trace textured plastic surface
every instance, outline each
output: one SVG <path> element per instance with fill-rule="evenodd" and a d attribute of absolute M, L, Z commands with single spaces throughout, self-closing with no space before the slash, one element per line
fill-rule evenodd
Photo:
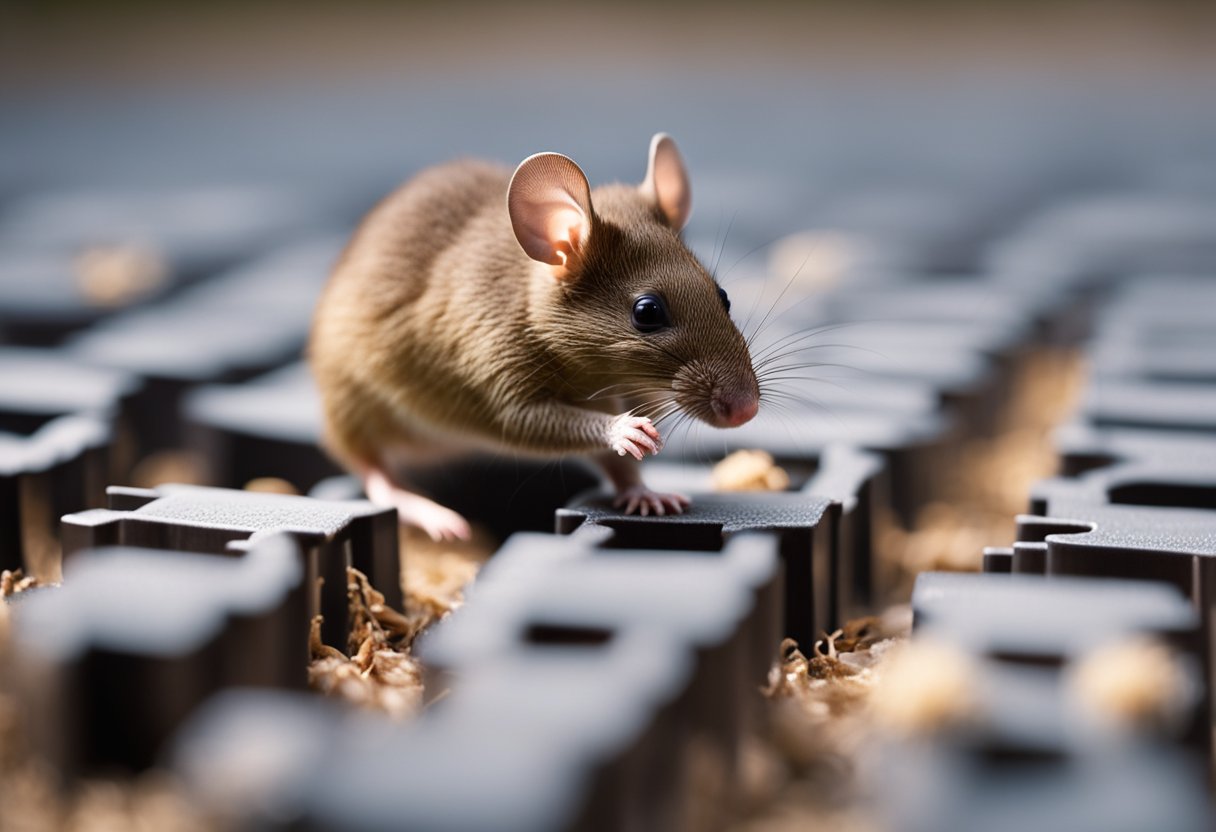
<path fill-rule="evenodd" d="M 310 589 L 310 613 L 324 615 L 322 635 L 331 644 L 345 644 L 347 629 L 346 568 L 349 564 L 364 572 L 385 596 L 387 605 L 400 610 L 401 599 L 396 511 L 376 507 L 365 501 L 324 501 L 301 497 L 192 486 L 166 485 L 153 490 L 110 488 L 111 501 L 122 508 L 87 511 L 63 517 L 65 558 L 82 549 L 108 545 L 167 547 L 219 555 L 242 551 L 264 536 L 285 532 L 293 536 L 307 552 L 307 572 L 310 588 L 321 579 L 319 588 Z"/>

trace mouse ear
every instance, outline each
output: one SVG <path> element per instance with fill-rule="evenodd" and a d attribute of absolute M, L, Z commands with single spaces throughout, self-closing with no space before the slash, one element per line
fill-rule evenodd
<path fill-rule="evenodd" d="M 664 133 L 658 133 L 651 139 L 647 175 L 640 187 L 641 192 L 657 205 L 671 227 L 678 231 L 683 229 L 691 215 L 691 185 L 681 157 L 673 138 Z"/>
<path fill-rule="evenodd" d="M 515 171 L 508 188 L 508 210 L 515 236 L 523 249 L 532 259 L 555 266 L 572 268 L 589 240 L 593 213 L 588 182 L 582 170 L 568 157 L 555 153 L 540 153 L 525 159 Z"/>

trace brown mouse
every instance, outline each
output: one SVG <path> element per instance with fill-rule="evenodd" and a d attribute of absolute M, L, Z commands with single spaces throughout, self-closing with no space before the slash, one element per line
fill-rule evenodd
<path fill-rule="evenodd" d="M 581 169 L 566 156 L 542 152 L 523 161 L 515 172 L 472 160 L 426 169 L 376 206 L 364 220 L 336 266 L 316 312 L 309 353 L 325 411 L 325 445 L 336 458 L 362 478 L 369 500 L 397 507 L 402 522 L 420 527 L 436 539 L 468 537 L 469 525 L 460 515 L 410 490 L 401 469 L 483 449 L 539 456 L 591 455 L 607 474 L 626 513 L 680 513 L 689 503 L 682 495 L 654 493 L 642 483 L 638 461 L 662 448 L 656 422 L 678 410 L 716 426 L 739 426 L 756 415 L 760 393 L 747 343 L 730 317 L 728 297 L 680 239 L 692 205 L 688 176 L 673 139 L 661 133 L 651 141 L 648 170 L 640 187 L 613 183 L 591 190 Z"/>

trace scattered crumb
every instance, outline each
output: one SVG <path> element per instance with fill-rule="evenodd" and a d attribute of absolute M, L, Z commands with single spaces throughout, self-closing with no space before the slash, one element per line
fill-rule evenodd
<path fill-rule="evenodd" d="M 886 731 L 905 736 L 928 733 L 972 720 L 978 714 L 980 703 L 976 669 L 971 658 L 958 649 L 923 638 L 904 642 L 884 659 L 882 680 L 870 698 L 870 712 L 879 726 Z"/>
<path fill-rule="evenodd" d="M 285 479 L 274 477 L 261 477 L 250 480 L 243 486 L 244 490 L 252 492 L 292 495 L 298 495 L 299 491 L 294 485 Z"/>
<path fill-rule="evenodd" d="M 774 244 L 768 261 L 769 273 L 790 281 L 804 291 L 824 291 L 839 283 L 855 264 L 858 256 L 858 244 L 856 239 L 848 233 L 829 229 L 822 229 L 794 233 L 779 240 Z"/>
<path fill-rule="evenodd" d="M 202 456 L 193 452 L 177 450 L 170 450 L 153 453 L 139 461 L 134 467 L 129 478 L 132 486 L 142 488 L 152 488 L 167 483 L 176 483 L 194 485 L 202 485 L 207 483 L 206 464 Z"/>
<path fill-rule="evenodd" d="M 74 261 L 77 285 L 82 295 L 95 305 L 112 307 L 125 305 L 153 293 L 163 285 L 169 273 L 168 264 L 158 252 L 145 246 L 126 244 L 118 245 L 94 246 L 80 253 Z"/>
<path fill-rule="evenodd" d="M 712 484 L 715 491 L 725 492 L 748 491 L 784 491 L 790 486 L 790 479 L 786 471 L 777 465 L 770 454 L 761 450 L 739 450 L 727 456 L 712 469 Z"/>
<path fill-rule="evenodd" d="M 1174 651 L 1158 641 L 1145 637 L 1137 637 L 1098 648 L 1081 659 L 1069 672 L 1069 687 L 1085 715 L 1112 724 L 1136 730 L 1167 730 L 1179 727 L 1196 695 L 1196 684 Z"/>

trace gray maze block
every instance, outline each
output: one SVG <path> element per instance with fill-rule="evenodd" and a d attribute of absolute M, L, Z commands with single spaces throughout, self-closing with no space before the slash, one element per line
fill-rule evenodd
<path fill-rule="evenodd" d="M 1216 434 L 1216 385 L 1095 378 L 1091 383 L 1080 408 L 1079 417 L 1098 427 L 1160 429 Z"/>
<path fill-rule="evenodd" d="M 336 475 L 340 470 L 320 448 L 322 420 L 319 398 L 307 364 L 296 363 L 239 384 L 202 386 L 186 394 L 182 407 L 189 445 L 201 453 L 209 468 L 208 481 L 221 485 L 237 487 L 257 477 L 274 476 L 288 480 L 302 490 L 307 490 L 325 478 Z"/>
<path fill-rule="evenodd" d="M 0 343 L 36 345 L 48 345 L 56 343 L 69 333 L 84 328 L 115 312 L 114 306 L 92 298 L 74 257 L 68 253 L 27 251 L 0 248 Z"/>
<path fill-rule="evenodd" d="M 1199 509 L 1114 505 L 1094 502 L 1084 492 L 1072 498 L 1056 493 L 1046 501 L 1044 515 L 1018 515 L 1017 536 L 1020 543 L 1039 544 L 1043 554 L 1042 566 L 1047 573 L 1154 579 L 1172 583 L 1199 604 L 1202 611 L 1212 556 L 1216 555 L 1216 512 Z M 1018 555 L 1015 551 L 1014 570 L 1018 571 Z"/>
<path fill-rule="evenodd" d="M 635 623 L 613 631 L 607 642 L 593 645 L 559 641 L 518 646 L 470 674 L 406 735 L 386 739 L 379 730 L 368 731 L 355 761 L 331 760 L 323 778 L 310 793 L 307 829 L 428 829 L 593 830 L 682 828 L 688 754 L 699 752 L 703 758 L 719 749 L 692 744 L 705 716 L 695 709 L 698 685 L 687 645 L 662 630 Z M 409 785 L 393 785 L 404 773 Z"/>
<path fill-rule="evenodd" d="M 1055 500 L 1088 501 L 1101 505 L 1133 505 L 1216 510 L 1216 440 L 1188 433 L 1122 431 L 1116 430 L 1092 443 L 1071 443 L 1064 459 L 1071 459 L 1074 469 L 1084 466 L 1083 472 L 1073 477 L 1061 477 L 1040 481 L 1031 489 L 1031 512 L 1042 514 Z"/>
<path fill-rule="evenodd" d="M 913 597 L 916 636 L 948 641 L 976 657 L 983 720 L 965 731 L 906 742 L 888 742 L 882 755 L 880 805 L 899 829 L 1070 829 L 1204 828 L 1208 811 L 1199 754 L 1171 744 L 1180 738 L 1196 749 L 1207 746 L 1209 730 L 1202 696 L 1178 732 L 1133 738 L 1108 736 L 1109 729 L 1088 718 L 1083 705 L 1070 694 L 1066 680 L 1069 663 L 1106 644 L 1140 633 L 1158 637 L 1182 650 L 1196 674 L 1202 662 L 1197 612 L 1179 591 L 1157 583 L 1083 578 L 925 573 L 918 578 Z M 1083 796 L 1109 788 L 1118 811 L 1105 799 L 1094 804 Z M 1129 806 L 1123 789 L 1135 792 Z"/>
<path fill-rule="evenodd" d="M 1216 337 L 1209 334 L 1216 332 L 1216 318 L 1201 324 L 1207 332 L 1191 338 L 1177 337 L 1164 344 L 1147 344 L 1148 338 L 1107 338 L 1089 347 L 1088 354 L 1093 374 L 1100 379 L 1130 379 L 1169 383 L 1201 383 L 1210 385 L 1216 383 Z"/>
<path fill-rule="evenodd" d="M 801 327 L 788 327 L 791 331 L 780 334 L 780 329 L 772 336 L 794 340 L 802 349 L 788 358 L 776 359 L 776 367 L 805 361 L 809 367 L 784 373 L 800 377 L 777 387 L 801 395 L 813 394 L 825 386 L 836 384 L 847 389 L 854 380 L 915 382 L 935 390 L 941 403 L 956 410 L 967 426 L 982 432 L 998 409 L 992 401 L 1004 387 L 1012 362 L 1009 358 L 1003 364 L 959 327 L 932 322 L 909 323 L 896 320 L 891 322 L 842 324 L 823 335 L 799 342 Z M 774 341 L 774 348 L 779 354 L 783 348 Z M 817 324 L 809 328 L 812 332 L 821 327 Z"/>
<path fill-rule="evenodd" d="M 275 691 L 227 690 L 199 708 L 176 737 L 167 760 L 190 794 L 236 828 L 330 830 L 495 830 L 529 832 L 565 830 L 671 829 L 680 809 L 671 804 L 681 795 L 678 720 L 670 695 L 689 677 L 685 652 L 659 636 L 643 644 L 640 630 L 627 640 L 595 650 L 536 655 L 530 665 L 498 664 L 447 703 L 404 725 L 372 715 L 358 714 L 328 700 Z M 519 676 L 526 668 L 537 675 Z"/>
<path fill-rule="evenodd" d="M 838 573 L 833 582 L 838 594 L 838 623 L 858 615 L 865 607 L 881 603 L 892 587 L 893 576 L 886 574 L 879 552 L 875 549 L 877 536 L 890 511 L 890 478 L 884 460 L 879 454 L 844 445 L 827 447 L 820 461 L 820 468 L 802 490 L 805 494 L 829 498 L 840 505 L 840 516 L 836 528 L 837 539 L 832 548 L 839 553 L 834 563 L 838 565 Z"/>
<path fill-rule="evenodd" d="M 570 533 L 583 527 L 609 527 L 614 535 L 600 546 L 616 549 L 667 549 L 721 552 L 734 534 L 747 531 L 772 532 L 779 537 L 784 583 L 781 612 L 783 634 L 808 646 L 836 626 L 840 591 L 832 579 L 843 572 L 835 563 L 841 554 L 833 548 L 840 506 L 827 498 L 788 493 L 691 494 L 692 504 L 683 515 L 660 517 L 626 516 L 611 507 L 611 499 L 604 496 L 589 496 L 557 512 L 557 532 Z"/>
<path fill-rule="evenodd" d="M 168 548 L 219 555 L 239 553 L 266 536 L 285 532 L 293 536 L 305 551 L 310 615 L 323 614 L 322 636 L 328 644 L 344 645 L 349 630 L 346 589 L 348 564 L 365 573 L 394 610 L 402 607 L 396 510 L 375 507 L 366 501 L 325 501 L 302 497 L 183 485 L 164 485 L 155 489 L 109 488 L 111 508 L 86 511 L 63 517 L 64 559 L 83 549 L 114 545 Z M 306 640 L 307 631 L 298 635 Z"/>
<path fill-rule="evenodd" d="M 11 204 L 0 219 L 0 317 L 11 341 L 21 343 L 53 343 L 72 331 L 114 315 L 120 306 L 147 301 L 254 254 L 285 239 L 318 227 L 319 201 L 301 199 L 283 189 L 243 186 L 228 188 L 188 188 L 158 192 L 45 192 L 32 194 Z M 158 277 L 118 306 L 91 293 L 78 257 L 94 248 L 133 247 L 157 261 Z"/>
<path fill-rule="evenodd" d="M 1055 431 L 1053 441 L 1060 460 L 1060 473 L 1066 477 L 1077 477 L 1093 469 L 1126 464 L 1150 463 L 1160 465 L 1175 465 L 1185 468 L 1216 464 L 1216 437 L 1206 437 L 1200 434 L 1159 429 L 1101 428 L 1079 422 L 1065 425 Z"/>
<path fill-rule="evenodd" d="M 799 482 L 819 467 L 824 450 L 838 444 L 875 452 L 883 457 L 890 474 L 892 503 L 899 520 L 910 527 L 919 508 L 933 500 L 945 473 L 950 470 L 960 431 L 955 420 L 947 413 L 919 415 L 874 409 L 834 409 L 829 412 L 802 406 L 789 410 L 764 412 L 741 428 L 719 429 L 698 425 L 666 436 L 662 459 L 693 463 L 713 462 L 737 450 L 765 449 Z"/>
<path fill-rule="evenodd" d="M 1206 510 L 1094 504 L 1084 497 L 1075 500 L 1056 494 L 1046 503 L 1046 516 L 1020 515 L 1012 567 L 1014 572 L 1039 573 L 1159 581 L 1173 585 L 1192 601 L 1200 616 L 1202 674 L 1210 691 L 1213 679 L 1209 651 L 1214 639 L 1211 610 L 1216 591 L 1216 512 Z"/>
<path fill-rule="evenodd" d="M 207 457 L 211 482 L 238 487 L 255 477 L 271 475 L 287 479 L 305 491 L 339 470 L 320 448 L 322 422 L 319 397 L 307 366 L 300 362 L 240 384 L 203 386 L 186 395 L 183 408 L 190 445 Z M 536 461 L 481 455 L 451 460 L 446 463 L 410 472 L 410 481 L 418 488 L 502 538 L 521 530 L 551 530 L 553 511 L 600 480 L 580 461 Z M 359 485 L 353 484 L 347 492 L 359 497 Z"/>
<path fill-rule="evenodd" d="M 1000 395 L 1006 390 L 1014 363 L 1013 355 L 985 352 L 985 345 L 992 343 L 991 333 L 955 322 L 908 322 L 898 320 L 877 322 L 847 321 L 842 323 L 801 326 L 789 323 L 771 327 L 772 347 L 757 346 L 757 362 L 774 361 L 777 367 L 807 363 L 806 369 L 780 371 L 783 375 L 799 377 L 778 383 L 773 388 L 813 402 L 825 399 L 818 408 L 828 412 L 847 403 L 846 392 L 856 384 L 863 389 L 886 382 L 897 382 L 897 388 L 909 383 L 931 389 L 939 404 L 956 411 L 961 423 L 971 432 L 984 434 L 1000 411 Z M 870 409 L 888 410 L 881 402 L 866 402 Z M 786 351 L 785 345 L 792 345 L 789 357 L 775 357 Z M 833 400 L 832 388 L 840 389 L 839 402 Z M 766 357 L 766 349 L 772 349 L 774 356 Z"/>
<path fill-rule="evenodd" d="M 86 412 L 118 415 L 127 407 L 132 396 L 138 392 L 139 382 L 137 378 L 125 372 L 89 366 L 60 351 L 25 347 L 0 347 L 0 426 L 9 432 L 29 433 L 44 425 L 46 421 L 58 416 Z"/>
<path fill-rule="evenodd" d="M 128 374 L 80 365 L 56 351 L 28 348 L 0 348 L 0 563 L 5 568 L 21 567 L 23 550 L 40 549 L 30 558 L 41 560 L 51 548 L 58 549 L 58 517 L 64 513 L 103 504 L 105 482 L 121 465 L 120 437 L 125 410 L 138 388 L 138 381 Z"/>
<path fill-rule="evenodd" d="M 911 271 L 928 272 L 957 271 L 969 268 L 976 258 L 979 243 L 983 238 L 994 207 L 990 193 L 981 198 L 978 194 L 937 187 L 889 185 L 848 190 L 818 206 L 814 213 L 815 226 L 883 241 L 889 246 L 906 253 L 904 263 Z"/>
<path fill-rule="evenodd" d="M 1031 829 L 1041 832 L 1136 832 L 1153 829 L 1199 832 L 1211 828 L 1211 809 L 1201 769 L 1185 751 L 1155 744 L 1116 746 L 1104 754 L 1092 754 L 1077 758 L 1047 756 L 1037 759 L 979 742 L 967 747 L 933 741 L 884 745 L 878 758 L 876 811 L 883 828 L 899 832 L 1020 832 Z"/>
<path fill-rule="evenodd" d="M 1016 232 L 1000 239 L 984 256 L 988 271 L 1013 285 L 1058 284 L 1065 282 L 1081 285 L 1142 274 L 1210 272 L 1216 264 L 1216 199 L 1145 192 L 1125 192 L 1063 200 L 1037 213 Z"/>
<path fill-rule="evenodd" d="M 656 631 L 697 652 L 694 690 L 686 706 L 696 731 L 711 737 L 728 760 L 735 760 L 741 728 L 755 717 L 757 680 L 764 678 L 780 640 L 782 580 L 777 539 L 768 536 L 738 535 L 724 545 L 720 552 L 612 547 L 615 535 L 605 528 L 587 528 L 567 537 L 532 534 L 513 535 L 490 563 L 469 594 L 469 604 L 422 637 L 417 650 L 439 687 L 451 683 L 459 692 L 464 676 L 477 676 L 485 665 L 551 645 L 594 646 L 637 627 Z"/>
<path fill-rule="evenodd" d="M 1171 383 L 1216 383 L 1216 289 L 1208 275 L 1189 277 L 1166 277 L 1150 275 L 1125 284 L 1116 297 L 1099 311 L 1096 326 L 1098 337 L 1087 349 L 1093 373 L 1101 379 L 1123 379 Z"/>
<path fill-rule="evenodd" d="M 183 392 L 196 385 L 244 380 L 297 360 L 308 336 L 314 304 L 344 241 L 336 236 L 322 236 L 285 246 L 174 295 L 154 305 L 115 316 L 71 338 L 65 348 L 83 362 L 127 371 L 146 379 L 147 385 L 135 414 L 136 427 L 143 442 L 151 448 L 181 444 L 180 421 L 165 414 L 177 414 Z"/>
<path fill-rule="evenodd" d="M 300 234 L 316 231 L 323 219 L 324 203 L 292 188 L 245 184 L 226 186 L 189 186 L 152 190 L 69 190 L 33 192 L 9 205 L 0 220 L 0 247 L 37 251 L 74 253 L 94 245 L 134 244 L 150 246 L 168 260 L 172 272 L 186 280 L 236 262 Z"/>
<path fill-rule="evenodd" d="M 232 686 L 216 693 L 189 714 L 160 757 L 178 779 L 188 795 L 230 829 L 281 829 L 299 823 L 309 790 L 315 787 L 326 758 L 350 760 L 346 749 L 352 712 L 339 702 L 309 693 Z M 402 727 L 392 723 L 385 726 L 394 736 L 401 736 Z"/>
<path fill-rule="evenodd" d="M 918 576 L 912 598 L 915 632 L 940 635 L 976 654 L 1030 664 L 1059 665 L 1109 641 L 1137 633 L 1159 636 L 1197 655 L 1198 615 L 1189 600 L 1173 587 L 1146 581 L 1121 581 L 1062 576 L 1047 580 L 1036 576 L 951 573 L 923 573 Z"/>
<path fill-rule="evenodd" d="M 107 450 L 113 439 L 111 423 L 105 416 L 78 414 L 54 418 L 29 435 L 18 435 L 0 432 L 0 569 L 27 568 L 45 577 L 53 577 L 54 565 L 59 556 L 58 515 L 66 509 L 94 503 L 107 474 Z"/>
<path fill-rule="evenodd" d="M 35 744 L 65 776 L 117 767 L 139 770 L 153 763 L 162 744 L 190 712 L 215 691 L 234 685 L 306 688 L 308 612 L 300 550 L 290 536 L 266 535 L 239 557 L 219 558 L 182 552 L 108 547 L 81 553 L 66 566 L 63 586 L 34 595 L 15 607 L 16 680 Z"/>
<path fill-rule="evenodd" d="M 839 505 L 839 518 L 832 531 L 836 538 L 830 547 L 841 554 L 833 560 L 831 584 L 835 588 L 833 621 L 843 622 L 863 612 L 869 605 L 879 602 L 891 587 L 893 576 L 886 573 L 874 547 L 877 534 L 893 515 L 889 473 L 882 455 L 846 445 L 834 445 L 824 448 L 813 471 L 801 478 L 798 471 L 791 472 L 791 489 L 815 497 L 826 498 Z M 712 467 L 705 465 L 675 464 L 652 461 L 644 465 L 643 471 L 647 484 L 656 490 L 683 493 L 707 492 L 713 487 Z"/>

